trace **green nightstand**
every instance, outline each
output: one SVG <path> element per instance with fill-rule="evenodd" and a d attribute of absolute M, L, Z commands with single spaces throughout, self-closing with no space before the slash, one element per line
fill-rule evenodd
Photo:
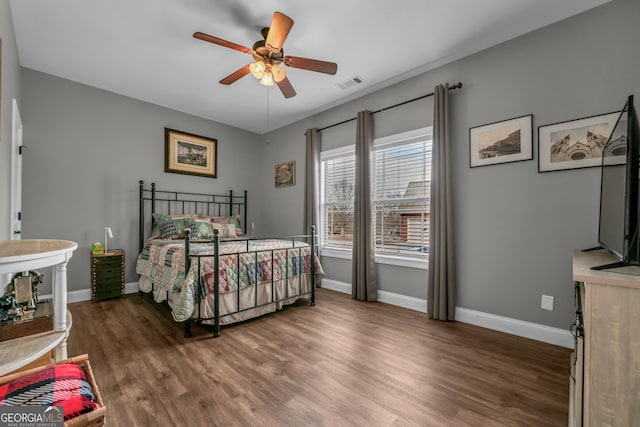
<path fill-rule="evenodd" d="M 102 255 L 91 255 L 92 300 L 93 302 L 111 298 L 120 297 L 124 296 L 125 292 L 125 255 L 124 250 L 118 249 L 113 249 Z"/>

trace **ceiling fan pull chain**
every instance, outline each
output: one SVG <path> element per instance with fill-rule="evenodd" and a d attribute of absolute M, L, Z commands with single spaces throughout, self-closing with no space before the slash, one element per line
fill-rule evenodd
<path fill-rule="evenodd" d="M 267 134 L 266 143 L 269 144 L 270 142 L 269 136 L 270 126 L 270 101 L 269 97 L 270 87 L 266 86 L 265 86 L 267 93 L 266 99 L 267 101 L 267 124 L 266 128 L 267 130 Z"/>

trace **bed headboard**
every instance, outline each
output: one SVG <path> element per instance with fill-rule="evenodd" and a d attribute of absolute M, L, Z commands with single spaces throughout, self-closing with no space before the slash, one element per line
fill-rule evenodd
<path fill-rule="evenodd" d="M 190 213 L 198 213 L 207 216 L 225 216 L 240 215 L 244 231 L 247 232 L 247 191 L 245 190 L 243 195 L 234 195 L 233 191 L 229 190 L 228 194 L 221 195 L 201 193 L 186 192 L 156 189 L 156 183 L 151 183 L 150 188 L 145 188 L 144 180 L 139 180 L 139 252 L 142 251 L 145 241 L 145 228 L 148 232 L 147 236 L 151 235 L 153 224 L 153 213 L 159 213 L 164 215 Z"/>

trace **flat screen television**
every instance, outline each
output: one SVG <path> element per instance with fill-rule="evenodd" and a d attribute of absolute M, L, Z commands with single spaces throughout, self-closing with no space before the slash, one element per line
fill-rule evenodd
<path fill-rule="evenodd" d="M 632 265 L 640 265 L 640 240 L 639 231 L 640 195 L 639 191 L 640 181 L 640 133 L 638 119 L 633 102 L 633 95 L 630 95 L 603 150 L 602 159 L 600 206 L 598 240 L 600 246 L 615 255 L 619 259 L 615 263 L 592 267 L 597 270 L 607 269 Z"/>

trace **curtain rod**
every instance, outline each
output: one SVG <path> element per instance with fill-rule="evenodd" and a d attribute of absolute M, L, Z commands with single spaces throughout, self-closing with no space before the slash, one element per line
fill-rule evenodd
<path fill-rule="evenodd" d="M 397 107 L 419 100 L 435 95 L 432 91 L 431 93 L 427 94 L 405 101 L 386 107 L 380 109 L 372 112 L 374 114 L 391 109 Z M 353 121 L 357 120 L 357 116 L 331 125 L 329 125 L 317 130 L 321 131 L 337 126 Z M 461 82 L 457 82 L 448 89 L 451 90 L 458 89 L 463 86 Z"/>

